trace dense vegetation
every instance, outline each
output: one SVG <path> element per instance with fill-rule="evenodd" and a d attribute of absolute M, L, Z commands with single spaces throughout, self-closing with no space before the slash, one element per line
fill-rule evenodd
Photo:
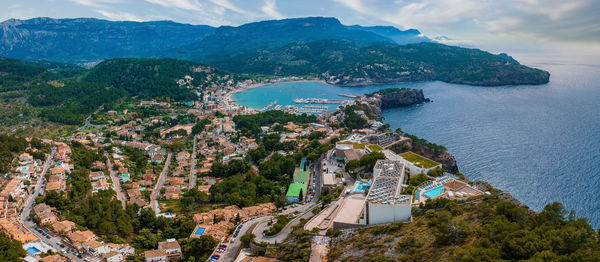
<path fill-rule="evenodd" d="M 450 46 L 434 43 L 420 43 L 400 45 L 386 43 L 368 44 L 363 42 L 335 39 L 310 42 L 298 42 L 273 50 L 238 56 L 214 63 L 219 67 L 234 72 L 243 72 L 270 75 L 317 75 L 334 84 L 345 85 L 361 85 L 377 83 L 439 80 L 445 82 L 489 86 L 524 84 L 546 84 L 550 78 L 548 72 L 523 66 L 506 54 L 494 55 L 484 51 Z"/>
<path fill-rule="evenodd" d="M 10 167 L 10 163 L 12 162 L 15 155 L 16 154 L 24 152 L 28 145 L 28 142 L 23 138 L 4 134 L 0 134 L 0 173 L 4 173 L 8 172 Z"/>
<path fill-rule="evenodd" d="M 73 81 L 65 81 L 64 85 L 56 86 L 43 86 L 32 89 L 29 93 L 28 103 L 36 107 L 42 107 L 41 116 L 51 121 L 70 125 L 81 124 L 88 115 L 98 109 L 103 105 L 107 107 L 113 106 L 124 93 L 120 90 L 116 88 L 106 86 L 102 84 Z"/>
<path fill-rule="evenodd" d="M 28 254 L 26 252 L 22 247 L 20 242 L 15 240 L 11 240 L 4 232 L 0 231 L 0 255 L 1 261 L 11 262 L 15 262 L 22 261 L 22 257 Z"/>
<path fill-rule="evenodd" d="M 595 261 L 600 254 L 600 244 L 597 234 L 584 218 L 578 218 L 571 212 L 565 211 L 560 203 L 549 204 L 538 214 L 533 213 L 526 207 L 520 206 L 502 195 L 487 196 L 475 202 L 462 204 L 444 199 L 431 201 L 417 209 L 412 223 L 406 224 L 399 223 L 377 226 L 344 235 L 334 242 L 330 258 L 334 260 L 357 261 L 392 261 L 519 261 L 525 260 L 540 261 Z"/>
<path fill-rule="evenodd" d="M 270 126 L 275 123 L 285 124 L 288 122 L 293 122 L 296 124 L 302 124 L 307 123 L 316 122 L 316 116 L 303 114 L 301 115 L 296 115 L 276 110 L 269 110 L 271 111 L 262 112 L 257 114 L 251 115 L 238 115 L 233 118 L 233 120 L 236 124 L 236 128 L 242 132 L 242 134 L 259 134 L 261 131 L 260 126 Z"/>
<path fill-rule="evenodd" d="M 186 74 L 192 75 L 194 66 L 199 66 L 198 64 L 191 62 L 172 59 L 144 59 L 123 58 L 104 61 L 96 66 L 91 71 L 84 79 L 89 82 L 96 82 L 122 89 L 132 96 L 138 96 L 142 98 L 169 97 L 177 101 L 188 100 L 197 100 L 197 96 L 190 90 L 179 86 L 176 82 L 177 79 L 181 79 Z"/>
<path fill-rule="evenodd" d="M 215 184 L 210 188 L 211 198 L 213 202 L 230 204 L 242 207 L 252 206 L 258 204 L 272 202 L 278 206 L 282 206 L 285 202 L 281 185 L 274 181 L 269 180 L 262 176 L 250 172 L 243 174 L 238 174 L 227 177 L 220 183 Z"/>
<path fill-rule="evenodd" d="M 15 89 L 21 89 L 23 82 L 31 81 L 46 71 L 43 67 L 38 66 L 34 66 L 26 64 L 21 61 L 13 59 L 8 58 L 0 57 L 0 91 L 9 91 Z"/>

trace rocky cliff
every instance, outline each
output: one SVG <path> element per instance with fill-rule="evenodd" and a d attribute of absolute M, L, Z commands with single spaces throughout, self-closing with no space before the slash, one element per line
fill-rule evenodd
<path fill-rule="evenodd" d="M 388 89 L 383 89 L 373 94 L 379 100 L 380 106 L 383 109 L 393 108 L 400 107 L 405 107 L 426 102 L 431 101 L 424 96 L 423 90 L 419 89 L 399 88 L 390 88 Z"/>

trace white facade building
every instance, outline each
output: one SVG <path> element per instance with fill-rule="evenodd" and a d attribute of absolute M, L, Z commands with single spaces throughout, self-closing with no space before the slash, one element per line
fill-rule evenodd
<path fill-rule="evenodd" d="M 412 197 L 409 195 L 402 195 L 403 185 L 407 177 L 405 175 L 405 167 L 402 162 L 390 160 L 378 160 L 374 168 L 373 174 L 374 180 L 372 185 L 368 193 L 363 209 L 363 213 L 359 221 L 360 224 L 367 225 L 382 224 L 403 221 L 409 221 L 411 217 L 411 211 Z"/>

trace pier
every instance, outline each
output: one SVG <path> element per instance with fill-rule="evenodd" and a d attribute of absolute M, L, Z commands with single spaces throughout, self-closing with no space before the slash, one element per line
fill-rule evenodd
<path fill-rule="evenodd" d="M 346 94 L 338 94 L 338 96 L 345 97 L 353 98 L 357 98 L 361 96 L 360 95 Z"/>
<path fill-rule="evenodd" d="M 277 100 L 274 100 L 274 101 L 270 103 L 259 111 L 262 111 L 260 112 L 268 110 L 269 108 L 277 104 Z"/>

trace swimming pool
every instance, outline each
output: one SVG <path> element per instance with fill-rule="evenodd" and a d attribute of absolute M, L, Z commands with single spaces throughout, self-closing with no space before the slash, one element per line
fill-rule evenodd
<path fill-rule="evenodd" d="M 198 227 L 195 232 L 194 234 L 200 236 L 202 236 L 205 231 L 205 228 L 201 227 Z"/>
<path fill-rule="evenodd" d="M 30 247 L 25 250 L 31 255 L 33 255 L 41 251 L 35 247 Z"/>
<path fill-rule="evenodd" d="M 436 197 L 440 195 L 444 187 L 443 185 L 437 187 L 427 191 L 422 194 L 431 199 Z"/>
<path fill-rule="evenodd" d="M 306 164 L 306 158 L 302 158 L 301 161 L 300 165 L 299 167 L 301 171 L 308 171 L 308 166 Z"/>
<path fill-rule="evenodd" d="M 368 183 L 363 183 L 356 181 L 353 188 L 353 192 L 363 192 L 368 191 L 371 185 L 371 184 L 370 180 Z"/>

